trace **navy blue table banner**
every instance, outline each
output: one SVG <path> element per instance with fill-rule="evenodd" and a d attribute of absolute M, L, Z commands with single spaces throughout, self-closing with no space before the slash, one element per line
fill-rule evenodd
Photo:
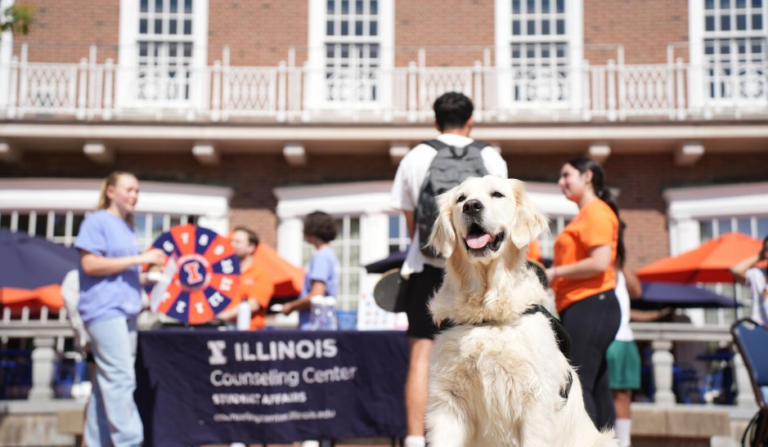
<path fill-rule="evenodd" d="M 331 440 L 358 437 L 401 437 L 405 435 L 404 386 L 408 361 L 408 341 L 404 332 L 312 332 L 284 331 L 226 332 L 209 329 L 177 330 L 139 332 L 136 369 L 137 377 L 136 399 L 145 427 L 145 447 L 183 447 L 237 442 L 252 443 L 288 443 L 305 440 Z"/>

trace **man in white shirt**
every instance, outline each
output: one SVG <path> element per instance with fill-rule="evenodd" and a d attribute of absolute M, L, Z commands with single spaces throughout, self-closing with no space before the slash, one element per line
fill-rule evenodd
<path fill-rule="evenodd" d="M 429 358 L 434 338 L 438 330 L 427 309 L 427 303 L 442 282 L 444 263 L 443 259 L 429 258 L 423 254 L 419 245 L 420 236 L 415 225 L 415 211 L 418 205 L 419 194 L 431 164 L 438 151 L 429 145 L 422 143 L 410 150 L 400 163 L 394 182 L 391 197 L 392 208 L 403 211 L 412 241 L 409 247 L 400 275 L 408 281 L 406 287 L 406 311 L 409 321 L 408 333 L 411 349 L 405 393 L 407 435 L 404 447 L 425 447 L 424 422 L 428 397 L 428 378 Z M 469 136 L 474 124 L 472 116 L 474 107 L 470 99 L 461 93 L 450 92 L 443 95 L 435 101 L 434 108 L 439 142 L 462 149 L 474 141 Z M 488 173 L 504 178 L 508 177 L 506 162 L 496 150 L 488 146 L 481 150 L 481 157 Z"/>

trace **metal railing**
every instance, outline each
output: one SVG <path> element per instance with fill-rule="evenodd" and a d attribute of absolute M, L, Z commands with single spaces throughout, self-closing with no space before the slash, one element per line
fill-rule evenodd
<path fill-rule="evenodd" d="M 390 122 L 423 122 L 432 120 L 432 103 L 439 95 L 447 91 L 460 91 L 473 98 L 476 108 L 476 121 L 505 123 L 536 120 L 619 121 L 635 119 L 692 120 L 719 117 L 739 118 L 751 114 L 768 115 L 767 65 L 762 63 L 745 63 L 738 66 L 694 67 L 679 59 L 665 64 L 639 65 L 617 64 L 609 60 L 606 65 L 590 65 L 588 61 L 576 66 L 494 67 L 486 60 L 467 67 L 427 67 L 423 54 L 406 66 L 387 69 L 367 66 L 353 62 L 343 69 L 294 65 L 292 57 L 274 67 L 230 66 L 228 52 L 210 66 L 197 68 L 159 63 L 148 66 L 122 67 L 109 60 L 98 64 L 94 50 L 77 64 L 28 62 L 26 46 L 22 46 L 19 56 L 14 56 L 10 66 L 0 67 L 8 84 L 0 86 L 0 114 L 12 119 L 48 116 L 93 120 L 140 119 L 181 119 L 211 121 L 248 120 L 275 122 L 307 121 Z"/>

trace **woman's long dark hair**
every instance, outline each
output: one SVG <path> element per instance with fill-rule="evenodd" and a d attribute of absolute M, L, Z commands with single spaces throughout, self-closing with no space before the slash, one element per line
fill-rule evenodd
<path fill-rule="evenodd" d="M 587 157 L 578 157 L 568 161 L 567 164 L 573 167 L 583 175 L 586 171 L 592 171 L 592 178 L 591 182 L 596 196 L 607 204 L 613 211 L 619 221 L 618 241 L 617 246 L 616 262 L 622 269 L 626 258 L 626 252 L 623 235 L 626 225 L 621 220 L 618 206 L 606 184 L 606 177 L 605 172 L 599 162 Z"/>

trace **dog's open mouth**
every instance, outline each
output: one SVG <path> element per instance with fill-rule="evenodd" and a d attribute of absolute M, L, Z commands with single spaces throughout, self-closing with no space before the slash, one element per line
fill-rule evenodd
<path fill-rule="evenodd" d="M 487 248 L 493 251 L 497 251 L 499 249 L 504 237 L 504 232 L 500 233 L 493 237 L 477 224 L 473 222 L 465 239 L 465 243 L 469 251 L 480 251 Z"/>

